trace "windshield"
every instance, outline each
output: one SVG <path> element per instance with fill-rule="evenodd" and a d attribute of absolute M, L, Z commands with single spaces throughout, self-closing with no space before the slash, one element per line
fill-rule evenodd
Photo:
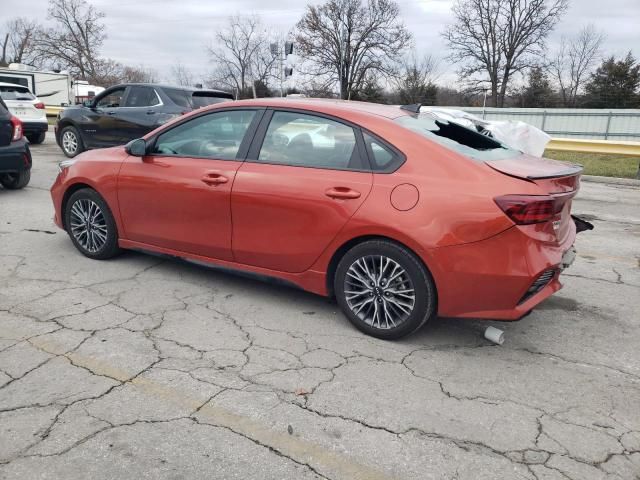
<path fill-rule="evenodd" d="M 30 92 L 28 88 L 16 85 L 17 86 L 0 86 L 0 97 L 4 100 L 32 100 L 36 97 Z"/>
<path fill-rule="evenodd" d="M 454 151 L 479 161 L 490 161 L 516 157 L 522 153 L 494 139 L 453 122 L 438 117 L 430 113 L 419 113 L 421 114 L 400 117 L 395 120 L 404 127 L 414 131 Z"/>

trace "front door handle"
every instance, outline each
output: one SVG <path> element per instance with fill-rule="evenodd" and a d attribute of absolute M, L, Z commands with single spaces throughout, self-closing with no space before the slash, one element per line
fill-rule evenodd
<path fill-rule="evenodd" d="M 117 112 L 113 111 L 107 111 L 106 113 L 109 115 L 113 115 Z"/>
<path fill-rule="evenodd" d="M 360 197 L 361 193 L 355 190 L 345 187 L 333 187 L 325 191 L 325 195 L 331 198 L 338 199 L 356 199 Z"/>
<path fill-rule="evenodd" d="M 213 172 L 209 172 L 204 175 L 201 179 L 201 181 L 208 185 L 217 185 L 224 184 L 228 182 L 228 178 L 220 173 Z"/>
<path fill-rule="evenodd" d="M 156 113 L 156 112 L 152 110 L 149 110 L 145 113 L 148 115 L 152 115 Z"/>

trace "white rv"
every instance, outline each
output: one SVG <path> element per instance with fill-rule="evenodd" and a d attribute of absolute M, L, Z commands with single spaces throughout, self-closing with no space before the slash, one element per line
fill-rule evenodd
<path fill-rule="evenodd" d="M 38 71 L 31 67 L 26 65 L 11 63 L 8 68 L 0 68 L 0 82 L 17 84 L 25 86 L 48 107 L 63 107 L 75 104 L 75 97 L 72 86 L 72 80 L 70 74 L 61 72 L 59 73 L 48 71 Z"/>

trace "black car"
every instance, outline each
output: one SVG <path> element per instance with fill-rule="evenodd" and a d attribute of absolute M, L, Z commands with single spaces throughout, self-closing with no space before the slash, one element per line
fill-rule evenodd
<path fill-rule="evenodd" d="M 93 99 L 81 105 L 66 108 L 59 114 L 56 129 L 56 140 L 65 155 L 70 158 L 87 149 L 115 146 L 124 144 L 131 140 L 142 136 L 177 116 L 205 106 L 234 99 L 231 94 L 221 91 L 152 84 L 137 83 L 117 85 L 102 92 Z"/>
<path fill-rule="evenodd" d="M 10 113 L 4 101 L 0 98 L 0 184 L 7 189 L 20 189 L 25 187 L 30 181 L 30 174 L 32 163 L 32 159 L 28 145 L 23 133 L 23 127 L 21 121 L 19 120 Z"/>

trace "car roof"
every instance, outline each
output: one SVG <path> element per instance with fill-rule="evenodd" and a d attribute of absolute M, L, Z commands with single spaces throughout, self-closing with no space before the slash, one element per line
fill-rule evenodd
<path fill-rule="evenodd" d="M 230 93 L 221 90 L 213 89 L 206 89 L 184 86 L 156 83 L 146 83 L 134 82 L 132 83 L 126 83 L 114 85 L 109 88 L 122 87 L 135 86 L 139 86 L 161 88 L 168 88 L 177 90 L 181 90 L 189 92 L 210 92 L 223 94 L 227 95 L 231 95 Z"/>
<path fill-rule="evenodd" d="M 383 117 L 393 119 L 410 114 L 410 112 L 403 110 L 397 105 L 388 105 L 357 101 L 321 98 L 264 98 L 244 100 L 240 100 L 233 103 L 233 106 L 252 106 L 275 107 L 310 110 L 322 112 L 339 114 L 343 113 L 347 114 L 356 111 Z"/>

